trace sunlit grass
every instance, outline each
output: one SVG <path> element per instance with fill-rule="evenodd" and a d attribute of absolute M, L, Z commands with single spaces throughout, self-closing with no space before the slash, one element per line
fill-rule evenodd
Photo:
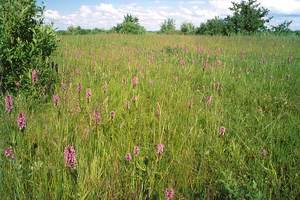
<path fill-rule="evenodd" d="M 15 160 L 0 156 L 0 189 L 1 199 L 137 199 L 155 198 L 163 199 L 165 188 L 173 188 L 175 192 L 175 199 L 294 199 L 300 195 L 300 139 L 299 113 L 300 103 L 299 38 L 287 37 L 214 37 L 146 35 L 142 36 L 104 34 L 87 36 L 61 36 L 60 47 L 55 56 L 55 60 L 59 63 L 60 82 L 55 93 L 60 99 L 57 107 L 50 99 L 48 103 L 38 103 L 33 99 L 26 100 L 22 97 L 14 97 L 13 113 L 5 113 L 4 96 L 0 109 L 0 148 L 4 149 L 11 146 L 14 150 Z M 76 151 L 76 167 L 72 170 L 65 165 L 64 150 L 67 145 L 73 145 Z M 19 129 L 16 120 L 19 112 L 25 112 L 27 124 L 23 133 Z M 164 150 L 161 156 L 157 154 L 157 144 L 164 144 Z M 136 157 L 133 152 L 135 144 L 140 147 L 140 152 Z M 100 112 L 100 121 L 96 123 L 94 117 L 95 111 Z M 132 86 L 132 79 L 135 75 L 138 79 L 136 87 Z M 85 95 L 89 87 L 91 91 L 90 101 Z M 129 161 L 124 158 L 129 152 L 133 158 Z M 220 127 L 225 127 L 224 137 L 220 133 Z M 82 90 L 78 93 L 78 84 L 82 84 Z M 115 117 L 111 116 L 114 111 Z"/>

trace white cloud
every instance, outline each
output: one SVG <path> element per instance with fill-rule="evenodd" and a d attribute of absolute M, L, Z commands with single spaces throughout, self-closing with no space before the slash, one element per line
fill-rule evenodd
<path fill-rule="evenodd" d="M 82 5 L 79 10 L 80 16 L 84 17 L 88 17 L 92 12 L 91 8 L 88 6 Z"/>
<path fill-rule="evenodd" d="M 162 3 L 163 1 L 156 0 L 153 6 L 142 6 L 137 4 L 115 5 L 108 3 L 102 3 L 93 6 L 81 5 L 79 9 L 71 14 L 63 15 L 55 10 L 47 10 L 45 13 L 46 21 L 55 23 L 53 24 L 60 29 L 64 29 L 71 25 L 80 26 L 86 28 L 93 28 L 95 27 L 108 29 L 122 21 L 124 15 L 128 13 L 138 17 L 140 20 L 141 25 L 145 26 L 147 30 L 158 30 L 160 25 L 163 21 L 165 19 L 169 17 L 174 18 L 178 27 L 179 27 L 182 22 L 191 22 L 198 26 L 200 23 L 216 16 L 223 17 L 231 13 L 228 9 L 231 5 L 231 0 L 205 0 L 207 1 L 196 0 L 178 1 L 170 5 Z M 275 12 L 286 14 L 300 13 L 300 0 L 259 0 L 263 6 L 264 6 Z"/>
<path fill-rule="evenodd" d="M 110 28 L 116 24 L 121 22 L 125 14 L 129 13 L 136 16 L 140 19 L 140 23 L 144 26 L 149 30 L 158 30 L 160 25 L 165 18 L 171 17 L 175 19 L 177 24 L 178 25 L 185 21 L 193 22 L 197 25 L 211 18 L 220 14 L 220 8 L 213 8 L 214 4 L 208 4 L 208 6 L 212 7 L 210 11 L 206 9 L 208 8 L 197 6 L 188 7 L 186 6 L 180 6 L 176 8 L 165 6 L 155 7 L 157 8 L 139 6 L 135 4 L 114 6 L 114 5 L 106 3 L 102 3 L 95 6 L 90 6 L 82 5 L 79 10 L 71 14 L 67 15 L 61 15 L 58 11 L 52 10 L 47 10 L 45 14 L 47 21 L 51 21 L 59 28 L 65 28 L 71 25 L 79 25 L 83 27 L 90 27 Z M 196 3 L 193 5 L 197 5 Z"/>
<path fill-rule="evenodd" d="M 58 11 L 52 10 L 46 10 L 44 14 L 47 19 L 59 20 L 61 17 L 61 16 Z"/>
<path fill-rule="evenodd" d="M 209 2 L 213 8 L 219 12 L 220 13 L 225 14 L 229 14 L 230 12 L 228 8 L 231 7 L 231 0 L 209 0 Z"/>
<path fill-rule="evenodd" d="M 260 0 L 262 6 L 263 6 L 271 10 L 271 11 L 283 13 L 287 14 L 294 13 L 300 13 L 300 1 L 298 0 Z"/>

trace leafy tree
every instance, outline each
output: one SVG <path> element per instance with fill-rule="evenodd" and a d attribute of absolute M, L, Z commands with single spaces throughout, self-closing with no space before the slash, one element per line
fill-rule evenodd
<path fill-rule="evenodd" d="M 81 26 L 73 27 L 75 26 L 70 26 L 66 29 L 68 30 L 60 30 L 56 32 L 61 35 L 65 35 L 69 34 L 76 35 L 93 34 L 102 33 L 107 32 L 103 29 L 96 28 L 92 29 L 86 29 L 79 27 Z"/>
<path fill-rule="evenodd" d="M 121 24 L 117 24 L 117 26 L 113 27 L 112 31 L 119 33 L 125 33 L 138 34 L 142 34 L 146 32 L 145 28 L 139 24 L 139 22 L 138 18 L 133 16 L 129 14 L 127 14 L 124 18 L 123 22 Z"/>
<path fill-rule="evenodd" d="M 185 34 L 193 34 L 195 31 L 195 26 L 191 23 L 183 23 L 181 26 L 181 32 Z"/>
<path fill-rule="evenodd" d="M 284 33 L 284 34 L 292 32 L 291 31 L 291 29 L 289 27 L 292 22 L 293 21 L 284 21 L 284 22 L 276 26 L 272 26 L 271 30 L 272 32 L 281 34 Z"/>
<path fill-rule="evenodd" d="M 92 34 L 103 33 L 107 32 L 103 29 L 95 28 L 93 29 L 91 29 L 90 32 Z"/>
<path fill-rule="evenodd" d="M 196 34 L 209 35 L 227 35 L 229 34 L 227 30 L 227 22 L 223 19 L 217 18 L 219 17 L 215 17 L 215 18 L 209 20 L 208 19 L 206 23 L 202 23 L 198 29 L 197 27 Z"/>
<path fill-rule="evenodd" d="M 133 16 L 129 14 L 126 14 L 126 16 L 124 16 L 124 22 L 138 23 L 139 19 L 138 21 L 138 18 Z"/>
<path fill-rule="evenodd" d="M 227 17 L 227 21 L 228 19 L 230 25 L 232 25 L 232 28 L 235 33 L 245 33 L 247 34 L 266 30 L 266 23 L 267 23 L 272 19 L 267 17 L 269 10 L 263 7 L 262 8 L 258 2 L 257 4 L 257 0 L 244 0 L 239 3 L 235 2 L 232 2 L 232 6 L 233 7 L 229 8 L 233 12 L 233 16 L 229 17 Z"/>
<path fill-rule="evenodd" d="M 43 13 L 44 7 L 36 5 L 36 0 L 0 0 L 0 82 L 0 93 L 15 93 L 22 91 L 27 94 L 34 94 L 45 95 L 52 91 L 57 75 L 55 72 L 56 66 L 50 61 L 50 56 L 57 46 L 57 40 L 55 32 L 51 25 L 43 25 Z M 34 81 L 32 81 L 32 72 L 39 77 Z"/>
<path fill-rule="evenodd" d="M 73 27 L 75 26 L 70 26 L 67 28 L 67 32 L 74 35 L 82 34 L 86 34 L 88 31 L 85 29 L 83 29 L 79 26 Z"/>
<path fill-rule="evenodd" d="M 161 25 L 160 32 L 165 33 L 174 33 L 176 30 L 175 20 L 170 18 L 169 18 L 165 20 L 164 21 Z"/>

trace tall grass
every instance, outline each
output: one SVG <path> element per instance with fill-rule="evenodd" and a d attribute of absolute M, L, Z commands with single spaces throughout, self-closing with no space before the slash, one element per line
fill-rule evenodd
<path fill-rule="evenodd" d="M 4 96 L 0 108 L 0 150 L 12 146 L 15 156 L 14 160 L 0 155 L 0 194 L 2 199 L 164 199 L 165 188 L 173 188 L 175 192 L 175 199 L 295 199 L 300 197 L 300 105 L 299 101 L 300 93 L 300 39 L 291 37 L 213 37 L 149 35 L 141 36 L 108 34 L 108 35 L 61 36 L 60 47 L 55 56 L 60 68 L 61 84 L 57 85 L 56 93 L 61 99 L 56 107 L 50 99 L 48 103 L 40 103 L 34 99 L 25 99 L 21 96 L 14 97 L 13 113 L 5 113 Z M 64 148 L 69 145 L 73 145 L 76 151 L 77 164 L 75 169 L 68 168 L 64 162 Z M 16 120 L 19 112 L 25 112 L 27 125 L 23 132 L 19 130 Z M 101 124 L 95 124 L 94 111 L 101 112 Z M 158 156 L 156 149 L 156 144 L 165 144 L 164 152 Z M 138 84 L 134 89 L 131 83 L 132 76 L 138 76 Z M 132 153 L 135 145 L 140 146 L 140 153 L 136 156 Z M 85 95 L 87 88 L 91 89 L 91 98 L 89 102 Z M 225 136 L 220 136 L 219 127 L 226 127 Z M 125 160 L 126 153 L 131 153 L 132 161 Z M 78 93 L 78 83 L 82 84 L 82 91 Z M 111 117 L 111 111 L 115 111 L 115 119 Z M 210 95 L 211 101 L 206 101 Z"/>

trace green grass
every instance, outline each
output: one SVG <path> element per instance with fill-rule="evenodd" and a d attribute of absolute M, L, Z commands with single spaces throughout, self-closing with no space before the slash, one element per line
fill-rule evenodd
<path fill-rule="evenodd" d="M 61 83 L 57 85 L 56 93 L 62 98 L 57 108 L 52 102 L 42 103 L 19 96 L 14 98 L 14 109 L 11 114 L 5 113 L 4 102 L 0 104 L 0 149 L 12 146 L 15 152 L 15 161 L 0 155 L 0 199 L 164 199 L 164 189 L 170 187 L 175 189 L 175 199 L 293 199 L 300 198 L 300 132 L 300 39 L 292 37 L 214 37 L 146 35 L 142 36 L 107 34 L 109 35 L 61 36 L 60 46 L 54 58 L 59 64 L 59 71 Z M 69 170 L 64 163 L 64 148 L 70 144 L 75 146 L 77 157 L 76 170 Z M 23 133 L 18 130 L 16 119 L 19 112 L 25 112 L 27 119 L 27 127 Z M 139 155 L 129 162 L 125 161 L 125 153 L 132 152 L 134 145 L 139 145 L 141 150 Z M 101 112 L 101 124 L 97 127 L 93 120 L 93 113 L 96 109 Z M 157 156 L 155 146 L 162 142 L 165 146 L 163 156 Z M 131 85 L 131 78 L 135 74 L 138 78 L 138 85 L 134 90 Z M 92 95 L 90 104 L 85 97 L 85 90 L 91 87 Z M 226 127 L 225 137 L 221 137 L 218 130 L 222 126 Z M 83 90 L 79 97 L 77 90 L 77 83 L 82 83 Z M 221 89 L 217 90 L 212 87 L 216 81 L 221 82 Z M 209 106 L 203 99 L 212 95 L 212 101 Z M 110 111 L 116 111 L 116 119 L 110 120 Z M 139 96 L 136 104 L 132 100 L 132 96 Z M 261 154 L 262 148 L 267 151 L 266 157 Z M 208 68 L 203 70 L 204 63 L 208 63 Z M 180 59 L 185 61 L 185 65 L 180 65 Z M 125 106 L 128 100 L 130 109 Z"/>

